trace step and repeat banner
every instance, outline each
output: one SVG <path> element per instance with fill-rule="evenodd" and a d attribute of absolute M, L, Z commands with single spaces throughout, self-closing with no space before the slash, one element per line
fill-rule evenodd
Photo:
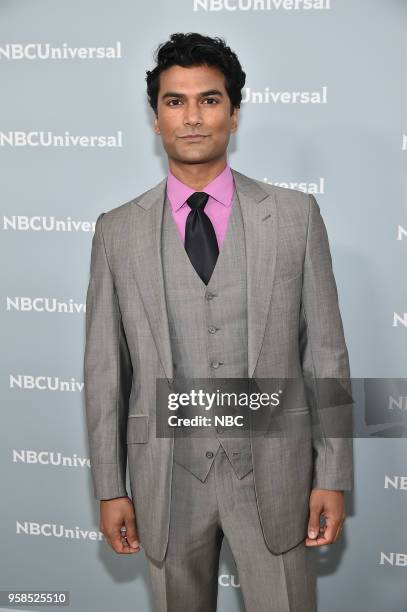
<path fill-rule="evenodd" d="M 231 137 L 227 159 L 233 168 L 258 180 L 315 194 L 327 227 L 353 377 L 361 381 L 364 400 L 356 405 L 357 418 L 373 430 L 355 438 L 355 490 L 346 494 L 347 519 L 343 533 L 335 545 L 315 550 L 318 573 L 318 599 L 321 612 L 407 612 L 407 532 L 405 525 L 407 506 L 407 394 L 400 391 L 406 376 L 407 316 L 407 111 L 407 1 L 401 0 L 193 0 L 134 2 L 127 0 L 0 0 L 0 21 L 1 329 L 1 569 L 0 573 L 1 609 L 31 609 L 26 602 L 11 603 L 6 591 L 65 591 L 72 612 L 124 610 L 153 611 L 147 564 L 143 549 L 138 555 L 118 555 L 108 546 L 98 528 L 99 505 L 93 496 L 85 422 L 83 368 L 85 309 L 92 237 L 98 215 L 134 198 L 166 177 L 168 161 L 159 136 L 153 133 L 153 115 L 146 98 L 145 72 L 154 67 L 153 52 L 175 32 L 194 32 L 223 37 L 237 55 L 247 76 L 237 133 Z M 233 557 L 225 540 L 220 558 L 218 610 L 229 612 L 244 609 Z"/>

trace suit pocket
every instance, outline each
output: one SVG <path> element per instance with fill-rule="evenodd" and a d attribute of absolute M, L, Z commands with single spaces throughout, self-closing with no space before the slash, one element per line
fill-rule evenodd
<path fill-rule="evenodd" d="M 310 411 L 309 407 L 295 407 L 291 408 L 284 408 L 283 413 L 300 413 L 305 414 L 310 413 Z"/>
<path fill-rule="evenodd" d="M 126 438 L 127 444 L 140 443 L 144 443 L 148 442 L 149 433 L 148 426 L 148 422 L 149 416 L 141 414 L 139 415 L 129 415 L 127 422 L 127 433 Z"/>

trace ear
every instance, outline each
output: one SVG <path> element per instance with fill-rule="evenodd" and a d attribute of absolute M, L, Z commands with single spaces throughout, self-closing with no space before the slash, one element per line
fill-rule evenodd
<path fill-rule="evenodd" d="M 160 130 L 159 126 L 158 119 L 157 115 L 155 115 L 154 122 L 154 131 L 156 134 L 160 134 Z"/>
<path fill-rule="evenodd" d="M 238 119 L 240 108 L 236 107 L 235 107 L 231 116 L 231 132 L 235 132 L 237 131 L 238 123 Z"/>

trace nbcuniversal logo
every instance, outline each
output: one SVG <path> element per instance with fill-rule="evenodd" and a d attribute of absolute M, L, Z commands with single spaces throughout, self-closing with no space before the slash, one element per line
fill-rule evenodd
<path fill-rule="evenodd" d="M 388 553 L 380 552 L 380 560 L 379 565 L 389 565 L 395 567 L 407 567 L 407 553 L 393 552 Z"/>
<path fill-rule="evenodd" d="M 102 532 L 94 530 L 86 530 L 82 529 L 78 526 L 71 528 L 66 527 L 62 524 L 42 523 L 27 521 L 16 521 L 16 532 L 18 535 L 39 536 L 61 538 L 75 540 L 86 540 L 101 541 L 105 539 Z"/>
<path fill-rule="evenodd" d="M 309 10 L 329 10 L 331 7 L 331 0 L 193 0 L 193 11 L 201 11 L 214 12 L 225 11 L 273 11 L 284 10 L 288 11 Z"/>
<path fill-rule="evenodd" d="M 77 59 L 81 60 L 104 59 L 122 59 L 122 53 L 121 42 L 117 41 L 113 46 L 90 47 L 72 47 L 65 43 L 60 46 L 53 46 L 49 43 L 41 43 L 37 42 L 21 44 L 22 43 L 8 43 L 0 46 L 0 60 L 68 60 Z"/>
<path fill-rule="evenodd" d="M 234 575 L 222 574 L 218 576 L 218 584 L 223 587 L 230 587 L 239 588 L 240 584 L 239 579 Z"/>
<path fill-rule="evenodd" d="M 273 185 L 280 187 L 301 191 L 305 193 L 318 195 L 325 194 L 325 177 L 320 177 L 317 181 L 311 182 L 286 181 L 280 182 L 270 181 L 264 176 L 263 180 L 266 184 Z"/>
<path fill-rule="evenodd" d="M 72 298 L 68 302 L 57 299 L 59 298 L 43 297 L 38 297 L 34 298 L 30 297 L 14 297 L 6 296 L 6 311 L 29 312 L 33 311 L 37 312 L 79 314 L 86 312 L 86 304 L 82 303 L 76 303 Z"/>
<path fill-rule="evenodd" d="M 402 314 L 395 312 L 393 314 L 393 322 L 392 327 L 398 327 L 401 325 L 407 328 L 407 312 L 401 313 Z"/>
<path fill-rule="evenodd" d="M 391 476 L 386 474 L 384 477 L 384 489 L 391 489 L 396 490 L 407 491 L 407 476 L 391 475 Z"/>
<path fill-rule="evenodd" d="M 58 219 L 53 216 L 49 217 L 36 215 L 34 216 L 18 215 L 4 216 L 2 229 L 14 231 L 26 231 L 63 232 L 95 232 L 95 221 L 87 221 L 75 220 L 69 216 L 64 219 Z"/>
<path fill-rule="evenodd" d="M 328 90 L 327 86 L 322 86 L 321 90 L 293 91 L 272 91 L 266 86 L 263 91 L 257 91 L 253 90 L 249 87 L 244 87 L 242 98 L 242 103 L 263 104 L 328 104 Z"/>
<path fill-rule="evenodd" d="M 397 235 L 397 240 L 401 240 L 400 241 L 407 237 L 407 229 L 404 227 L 400 225 L 398 226 Z"/>
<path fill-rule="evenodd" d="M 17 375 L 9 374 L 9 389 L 26 390 L 50 391 L 82 393 L 84 387 L 84 382 L 76 380 L 73 376 L 70 380 L 64 380 L 57 376 L 18 374 Z"/>
<path fill-rule="evenodd" d="M 72 456 L 64 455 L 59 451 L 38 451 L 31 449 L 13 449 L 12 454 L 12 462 L 15 463 L 31 465 L 39 465 L 63 467 L 74 468 L 79 468 L 83 467 L 90 468 L 91 464 L 89 457 L 82 457 L 75 453 Z"/>
<path fill-rule="evenodd" d="M 123 148 L 123 138 L 122 131 L 118 130 L 116 134 L 108 135 L 81 135 L 71 134 L 68 130 L 61 134 L 55 134 L 51 131 L 32 131 L 28 132 L 22 131 L 12 131 L 6 132 L 0 131 L 0 147 L 45 147 L 68 148 L 73 147 L 92 148 L 96 147 L 101 148 Z"/>

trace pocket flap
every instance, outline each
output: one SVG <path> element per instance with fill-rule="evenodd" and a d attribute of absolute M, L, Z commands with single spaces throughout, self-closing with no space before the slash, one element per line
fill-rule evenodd
<path fill-rule="evenodd" d="M 127 444 L 138 443 L 144 443 L 148 442 L 148 438 L 149 434 L 148 429 L 148 421 L 149 415 L 139 414 L 141 415 L 129 415 L 127 422 Z"/>

